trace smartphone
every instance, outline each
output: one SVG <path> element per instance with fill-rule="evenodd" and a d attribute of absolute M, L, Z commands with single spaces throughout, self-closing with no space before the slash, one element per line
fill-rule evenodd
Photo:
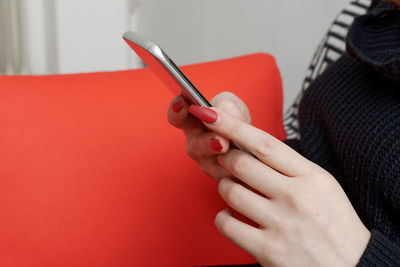
<path fill-rule="evenodd" d="M 171 59 L 156 43 L 142 35 L 131 31 L 124 32 L 123 38 L 127 43 L 160 80 L 171 90 L 174 95 L 183 95 L 187 100 L 193 104 L 197 104 L 201 106 L 210 107 L 212 106 L 207 100 Z M 245 148 L 234 142 L 230 142 L 232 147 L 245 151 L 256 158 L 256 157 L 245 149 Z"/>
<path fill-rule="evenodd" d="M 207 107 L 211 107 L 211 104 L 207 100 L 171 59 L 169 57 L 157 44 L 144 36 L 135 32 L 129 31 L 124 33 L 123 38 L 127 43 L 160 80 L 171 90 L 173 94 L 177 95 L 182 94 L 191 103 Z"/>

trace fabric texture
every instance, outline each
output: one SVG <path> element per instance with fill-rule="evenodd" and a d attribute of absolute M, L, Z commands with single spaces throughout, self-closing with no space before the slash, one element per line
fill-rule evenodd
<path fill-rule="evenodd" d="M 387 11 L 387 4 L 374 2 L 367 14 L 356 19 L 347 37 L 347 48 L 349 55 L 345 55 L 328 67 L 310 86 L 304 95 L 300 105 L 299 117 L 301 138 L 300 143 L 302 154 L 328 171 L 339 181 L 365 225 L 372 231 L 372 237 L 365 252 L 360 261 L 359 266 L 400 266 L 400 124 L 400 92 L 399 88 L 400 72 L 400 11 Z"/>
<path fill-rule="evenodd" d="M 182 133 L 168 124 L 165 113 L 174 95 L 147 69 L 126 71 L 68 75 L 32 76 L 0 76 L 0 265 L 5 267 L 36 266 L 186 266 L 249 263 L 254 262 L 253 258 L 224 238 L 214 227 L 214 216 L 226 206 L 217 194 L 217 184 L 199 170 L 198 165 L 185 154 L 185 139 Z M 273 56 L 265 54 L 255 54 L 237 58 L 187 66 L 182 69 L 198 88 L 209 99 L 221 91 L 231 91 L 247 102 L 253 115 L 254 125 L 271 133 L 280 139 L 285 139 L 282 118 L 282 91 L 280 75 Z"/>

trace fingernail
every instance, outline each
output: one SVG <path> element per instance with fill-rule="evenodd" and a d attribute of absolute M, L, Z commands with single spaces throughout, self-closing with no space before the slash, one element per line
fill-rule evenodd
<path fill-rule="evenodd" d="M 182 97 L 178 97 L 180 98 L 176 98 L 173 100 L 172 107 L 173 111 L 177 113 L 181 111 L 180 110 L 184 107 L 185 103 L 184 98 Z"/>
<path fill-rule="evenodd" d="M 191 105 L 189 108 L 189 112 L 194 116 L 203 121 L 211 124 L 216 122 L 218 118 L 218 114 L 213 110 L 209 108 L 201 106 L 195 105 Z"/>
<path fill-rule="evenodd" d="M 175 98 L 172 103 L 172 107 L 173 111 L 177 113 L 180 112 L 183 107 L 184 107 L 185 103 L 184 98 L 182 97 L 177 97 L 179 98 Z"/>
<path fill-rule="evenodd" d="M 210 145 L 211 149 L 217 152 L 220 152 L 222 149 L 223 148 L 220 142 L 217 138 L 211 138 L 210 143 Z"/>

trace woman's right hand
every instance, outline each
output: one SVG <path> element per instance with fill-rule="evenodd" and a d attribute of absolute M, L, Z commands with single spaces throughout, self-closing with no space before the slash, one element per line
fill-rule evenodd
<path fill-rule="evenodd" d="M 219 165 L 216 159 L 216 155 L 226 153 L 228 150 L 230 145 L 230 141 L 214 132 L 212 132 L 205 128 L 200 120 L 196 118 L 189 113 L 189 105 L 185 98 L 181 96 L 176 96 L 170 104 L 167 115 L 169 123 L 178 128 L 183 130 L 186 137 L 186 153 L 199 164 L 200 169 L 205 173 L 217 181 L 224 177 L 231 177 L 232 175 L 225 169 Z M 217 95 L 210 101 L 211 105 L 219 108 L 251 124 L 251 118 L 250 113 L 245 103 L 234 94 L 228 92 L 224 92 Z"/>

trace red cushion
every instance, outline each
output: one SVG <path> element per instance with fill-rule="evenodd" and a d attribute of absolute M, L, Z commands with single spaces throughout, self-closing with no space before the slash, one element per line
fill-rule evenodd
<path fill-rule="evenodd" d="M 185 140 L 182 133 L 168 124 L 166 118 L 167 107 L 173 96 L 148 69 L 126 71 L 69 75 L 31 76 L 0 76 L 0 266 L 182 266 L 216 264 L 248 263 L 255 260 L 219 234 L 214 225 L 214 218 L 217 212 L 226 207 L 218 195 L 216 183 L 201 173 L 195 162 L 185 155 Z M 254 124 L 281 139 L 285 138 L 282 122 L 282 100 L 281 79 L 273 57 L 266 54 L 256 54 L 237 58 L 187 66 L 182 69 L 209 99 L 220 91 L 230 90 L 246 101 L 252 113 Z"/>

